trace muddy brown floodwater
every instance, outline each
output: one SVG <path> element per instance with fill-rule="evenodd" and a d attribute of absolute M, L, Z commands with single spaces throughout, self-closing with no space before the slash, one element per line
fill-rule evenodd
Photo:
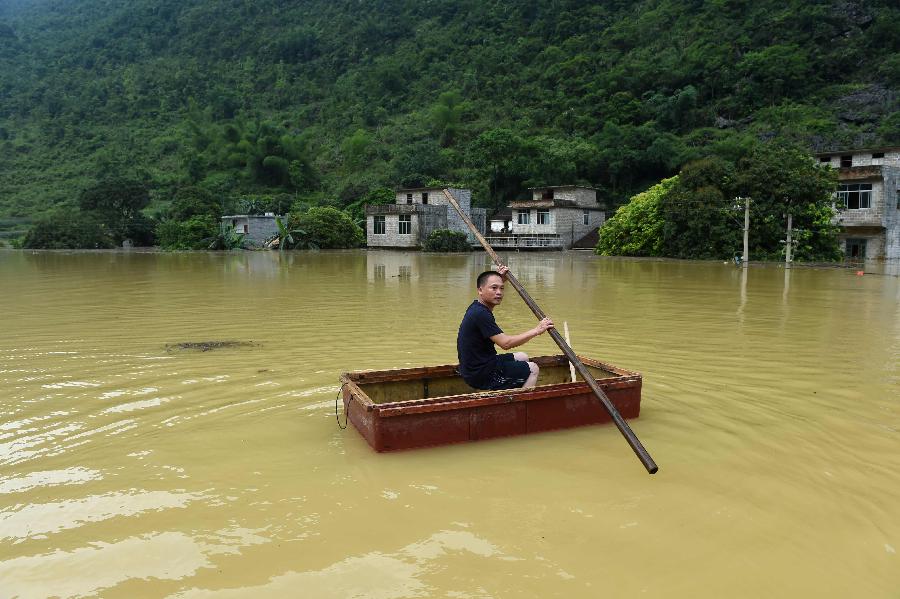
<path fill-rule="evenodd" d="M 899 597 L 900 592 L 900 280 L 895 273 L 856 275 L 854 270 L 759 267 L 742 270 L 729 264 L 602 259 L 585 253 L 522 253 L 507 256 L 511 269 L 556 323 L 567 321 L 575 351 L 644 374 L 642 416 L 630 424 L 661 468 L 650 477 L 613 426 L 607 425 L 391 454 L 375 454 L 352 427 L 342 431 L 336 426 L 334 400 L 341 371 L 455 363 L 455 328 L 474 293 L 473 278 L 488 265 L 485 254 L 439 255 L 387 251 L 202 253 L 0 252 L 0 597 L 304 597 L 317 598 L 704 597 Z M 500 325 L 513 333 L 532 326 L 533 316 L 511 289 L 496 315 Z M 559 353 L 548 335 L 522 347 L 533 355 Z M 219 343 L 205 351 L 183 343 Z"/>

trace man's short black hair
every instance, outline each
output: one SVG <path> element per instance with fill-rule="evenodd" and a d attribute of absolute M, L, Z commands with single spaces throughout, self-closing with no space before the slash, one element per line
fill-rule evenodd
<path fill-rule="evenodd" d="M 481 288 L 485 283 L 488 277 L 492 276 L 496 276 L 501 277 L 502 281 L 502 276 L 498 272 L 493 270 L 489 270 L 481 273 L 477 278 L 476 283 L 476 288 Z"/>

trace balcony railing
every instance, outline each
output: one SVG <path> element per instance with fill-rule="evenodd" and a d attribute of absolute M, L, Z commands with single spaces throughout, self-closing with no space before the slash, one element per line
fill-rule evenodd
<path fill-rule="evenodd" d="M 432 213 L 444 213 L 448 210 L 446 205 L 416 204 L 400 204 L 370 205 L 365 205 L 365 215 L 401 214 Z"/>
<path fill-rule="evenodd" d="M 537 249 L 538 248 L 562 248 L 562 240 L 557 236 L 519 235 L 514 236 L 497 236 L 485 237 L 489 244 L 494 247 L 507 248 Z"/>

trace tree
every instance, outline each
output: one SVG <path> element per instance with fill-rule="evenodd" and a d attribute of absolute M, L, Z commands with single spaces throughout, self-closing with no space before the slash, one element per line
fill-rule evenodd
<path fill-rule="evenodd" d="M 107 227 L 108 234 L 115 244 L 119 245 L 126 239 L 131 239 L 137 246 L 152 239 L 152 235 L 148 233 L 152 228 L 140 211 L 149 204 L 149 193 L 145 184 L 135 179 L 105 179 L 82 191 L 78 199 L 81 210 L 93 214 L 96 219 Z M 138 239 L 132 239 L 133 234 Z"/>
<path fill-rule="evenodd" d="M 684 258 L 713 259 L 732 258 L 742 247 L 744 198 L 750 198 L 751 213 L 749 234 L 751 255 L 755 260 L 782 258 L 787 214 L 793 215 L 796 260 L 833 260 L 840 257 L 836 239 L 837 228 L 831 221 L 835 174 L 813 162 L 804 151 L 796 147 L 770 143 L 759 144 L 735 164 L 720 157 L 712 156 L 686 164 L 677 178 L 668 179 L 632 199 L 601 230 L 597 251 L 602 254 L 661 255 Z"/>
<path fill-rule="evenodd" d="M 524 182 L 528 177 L 528 148 L 524 140 L 512 130 L 504 128 L 497 128 L 486 131 L 477 137 L 471 147 L 470 158 L 471 163 L 480 172 L 480 177 L 486 180 L 489 193 L 489 206 L 499 207 L 520 194 L 525 188 Z"/>
<path fill-rule="evenodd" d="M 59 210 L 39 220 L 27 231 L 21 247 L 31 249 L 100 249 L 114 247 L 114 241 L 106 227 L 93 213 L 89 213 L 59 209 Z"/>
<path fill-rule="evenodd" d="M 690 163 L 683 168 L 673 189 L 661 199 L 660 211 L 665 222 L 663 229 L 663 251 L 667 256 L 704 259 L 731 257 L 740 246 L 742 235 L 741 229 L 742 223 L 735 208 L 735 178 L 734 165 L 723 159 L 713 156 Z"/>
<path fill-rule="evenodd" d="M 756 51 L 748 52 L 736 66 L 737 70 L 745 77 L 743 84 L 744 90 L 743 95 L 746 100 L 757 105 L 763 102 L 773 103 L 783 96 L 797 96 L 810 86 L 810 67 L 805 51 L 795 44 L 778 44 Z"/>
<path fill-rule="evenodd" d="M 195 216 L 210 216 L 218 220 L 223 214 L 222 204 L 213 193 L 204 188 L 197 186 L 185 186 L 177 189 L 168 213 L 169 218 L 179 221 L 185 221 Z"/>
<path fill-rule="evenodd" d="M 363 129 L 357 129 L 352 135 L 344 140 L 341 145 L 342 153 L 344 157 L 345 164 L 352 169 L 360 167 L 372 143 L 371 136 Z"/>
<path fill-rule="evenodd" d="M 661 256 L 663 248 L 663 230 L 665 223 L 661 215 L 660 206 L 664 197 L 677 185 L 678 176 L 662 180 L 663 181 L 644 192 L 633 196 L 629 202 L 618 209 L 613 217 L 606 221 L 600 230 L 598 243 L 595 252 L 601 255 L 648 256 Z"/>
<path fill-rule="evenodd" d="M 447 166 L 445 158 L 440 149 L 435 142 L 423 141 L 401 147 L 395 156 L 393 161 L 394 181 L 405 187 L 417 187 L 424 186 L 429 179 L 446 177 Z"/>
<path fill-rule="evenodd" d="M 172 219 L 163 220 L 156 229 L 161 248 L 168 250 L 201 250 L 208 249 L 211 242 L 219 235 L 220 226 L 216 219 L 209 215 L 195 215 L 182 222 Z"/>
<path fill-rule="evenodd" d="M 837 240 L 838 227 L 831 222 L 834 212 L 831 206 L 838 179 L 834 170 L 818 165 L 800 147 L 770 143 L 760 145 L 738 163 L 736 186 L 741 196 L 751 197 L 751 253 L 764 258 L 775 259 L 783 256 L 782 241 L 785 237 L 786 215 L 793 214 L 793 227 L 797 230 L 798 246 L 794 255 L 796 260 L 835 260 L 840 256 Z"/>
<path fill-rule="evenodd" d="M 323 249 L 353 248 L 358 247 L 364 242 L 365 237 L 361 228 L 353 222 L 347 214 L 340 210 L 330 207 L 314 207 L 297 216 L 297 229 L 303 233 L 297 233 L 306 245 L 310 244 Z"/>
<path fill-rule="evenodd" d="M 457 134 L 462 115 L 467 106 L 462 101 L 460 93 L 454 90 L 440 94 L 437 102 L 431 108 L 430 115 L 433 126 L 440 139 L 440 144 L 445 147 L 453 143 Z"/>

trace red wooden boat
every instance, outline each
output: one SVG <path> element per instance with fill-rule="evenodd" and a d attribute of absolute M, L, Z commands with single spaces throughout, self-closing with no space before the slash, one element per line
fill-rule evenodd
<path fill-rule="evenodd" d="M 564 355 L 529 358 L 540 366 L 539 387 L 497 391 L 478 391 L 468 386 L 458 375 L 455 364 L 440 366 L 344 373 L 341 377 L 344 407 L 349 419 L 373 448 L 379 452 L 478 440 L 607 422 L 612 420 L 584 380 L 572 382 L 568 361 Z M 625 419 L 639 416 L 642 378 L 639 373 L 628 371 L 593 359 L 581 357 L 582 361 L 595 378 L 598 384 Z"/>

